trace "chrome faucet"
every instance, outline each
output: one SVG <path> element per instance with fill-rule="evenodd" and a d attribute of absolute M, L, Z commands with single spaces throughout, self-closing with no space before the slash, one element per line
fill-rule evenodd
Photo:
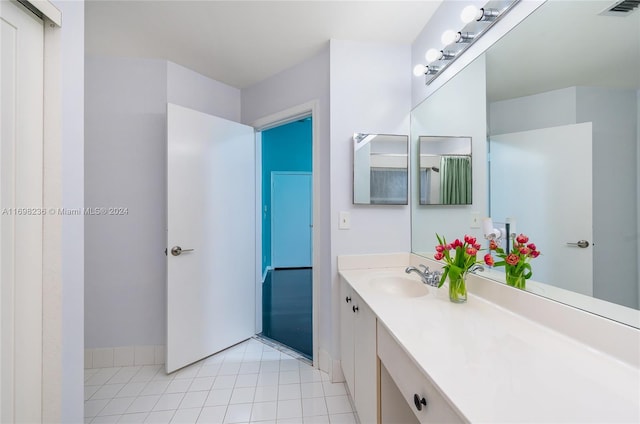
<path fill-rule="evenodd" d="M 405 269 L 406 274 L 413 272 L 419 275 L 423 283 L 435 287 L 439 286 L 440 280 L 442 275 L 440 271 L 430 271 L 428 267 L 420 263 L 419 267 L 423 269 L 421 270 L 413 266 L 410 266 Z"/>
<path fill-rule="evenodd" d="M 469 268 L 468 272 L 474 273 L 474 274 L 478 271 L 482 272 L 484 271 L 484 267 L 483 266 L 478 264 L 474 264 Z"/>

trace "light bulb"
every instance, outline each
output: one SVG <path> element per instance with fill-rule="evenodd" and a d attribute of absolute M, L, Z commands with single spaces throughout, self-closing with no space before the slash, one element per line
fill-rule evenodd
<path fill-rule="evenodd" d="M 473 21 L 481 19 L 483 15 L 483 10 L 478 8 L 473 5 L 469 5 L 462 10 L 460 17 L 463 23 L 467 24 Z"/>
<path fill-rule="evenodd" d="M 435 49 L 432 48 L 427 51 L 425 55 L 426 62 L 429 64 L 438 60 L 442 59 L 443 55 L 443 53 L 441 50 Z"/>
<path fill-rule="evenodd" d="M 422 64 L 418 64 L 413 68 L 413 72 L 414 76 L 418 77 L 423 75 L 425 74 L 427 70 L 427 66 L 426 66 Z"/>
<path fill-rule="evenodd" d="M 441 41 L 445 47 L 456 42 L 459 38 L 459 32 L 457 32 L 453 30 L 447 30 L 442 34 L 441 39 Z"/>

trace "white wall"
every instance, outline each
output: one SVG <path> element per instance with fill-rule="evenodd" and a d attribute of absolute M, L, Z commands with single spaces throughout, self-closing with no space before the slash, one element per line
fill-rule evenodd
<path fill-rule="evenodd" d="M 105 57 L 86 57 L 85 201 L 87 207 L 127 207 L 127 216 L 87 216 L 85 227 L 85 324 L 85 348 L 91 348 L 165 344 L 166 306 L 166 258 L 164 252 L 166 241 L 166 105 L 167 101 L 236 121 L 240 118 L 240 91 L 212 80 L 180 66 L 160 60 Z"/>
<path fill-rule="evenodd" d="M 54 0 L 55 5 L 63 12 L 63 26 L 60 33 L 61 53 L 62 135 L 62 208 L 81 208 L 84 204 L 84 16 L 84 1 L 64 1 Z M 77 423 L 83 421 L 84 380 L 83 365 L 83 336 L 84 312 L 83 307 L 84 285 L 84 223 L 82 217 L 64 216 L 62 220 L 62 341 L 60 347 L 62 361 L 61 392 L 61 423 Z"/>
<path fill-rule="evenodd" d="M 171 62 L 167 62 L 167 101 L 179 105 L 234 121 L 239 122 L 241 109 L 240 90 L 204 76 L 182 66 Z"/>
<path fill-rule="evenodd" d="M 330 239 L 330 216 L 328 212 L 330 206 L 329 163 L 329 44 L 320 53 L 299 64 L 254 85 L 243 89 L 241 97 L 242 105 L 242 122 L 249 125 L 260 119 L 312 101 L 318 101 L 317 124 L 319 128 L 319 139 L 313 142 L 319 144 L 320 181 L 320 192 L 314 192 L 314 202 L 318 202 L 321 210 L 321 222 L 313 225 L 319 225 L 320 237 L 319 243 L 320 247 L 320 263 L 316 264 L 319 275 L 319 300 L 318 332 L 320 355 L 329 354 L 331 347 L 331 312 Z"/>
<path fill-rule="evenodd" d="M 165 137 L 167 69 L 165 61 L 106 57 L 86 57 L 85 203 L 87 207 L 127 207 L 129 213 L 124 216 L 87 216 L 85 222 L 85 348 L 164 344 L 165 334 L 165 220 Z"/>
<path fill-rule="evenodd" d="M 472 205 L 419 205 L 417 200 L 413 201 L 413 229 L 412 252 L 434 252 L 437 242 L 436 233 L 450 240 L 469 234 L 482 239 L 481 229 L 470 229 L 471 212 L 477 212 L 481 217 L 487 215 L 487 143 L 485 65 L 484 55 L 463 70 L 453 79 L 415 108 L 411 114 L 412 158 L 418 158 L 418 136 L 465 136 L 472 137 Z M 419 200 L 418 173 L 412 175 L 412 199 Z"/>
<path fill-rule="evenodd" d="M 409 135 L 409 121 L 411 84 L 410 45 L 385 44 L 332 40 L 330 46 L 330 113 L 331 119 L 330 136 L 331 140 L 330 171 L 331 203 L 329 211 L 331 219 L 331 281 L 334 318 L 339 316 L 337 255 L 409 251 L 411 243 L 410 207 L 406 205 L 383 206 L 353 205 L 353 146 L 352 136 L 354 132 Z M 339 350 L 339 328 L 337 319 L 332 323 L 333 343 L 332 357 L 337 358 Z M 338 229 L 340 210 L 351 213 L 351 230 Z"/>

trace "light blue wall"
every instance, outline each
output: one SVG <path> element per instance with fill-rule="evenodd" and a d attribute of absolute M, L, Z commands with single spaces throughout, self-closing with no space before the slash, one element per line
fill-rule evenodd
<path fill-rule="evenodd" d="M 295 171 L 312 172 L 312 122 L 311 117 L 303 120 L 294 122 L 264 131 L 262 135 L 262 225 L 263 232 L 262 243 L 262 266 L 263 272 L 271 263 L 271 195 L 270 184 L 272 171 Z"/>

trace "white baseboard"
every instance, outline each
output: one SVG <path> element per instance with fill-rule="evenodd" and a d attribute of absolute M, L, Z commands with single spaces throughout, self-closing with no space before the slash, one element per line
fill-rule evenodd
<path fill-rule="evenodd" d="M 165 345 L 148 345 L 146 346 L 128 346 L 109 348 L 103 348 L 85 349 L 84 360 L 85 364 L 84 369 L 97 368 L 102 368 L 143 365 L 163 365 L 165 362 Z"/>

